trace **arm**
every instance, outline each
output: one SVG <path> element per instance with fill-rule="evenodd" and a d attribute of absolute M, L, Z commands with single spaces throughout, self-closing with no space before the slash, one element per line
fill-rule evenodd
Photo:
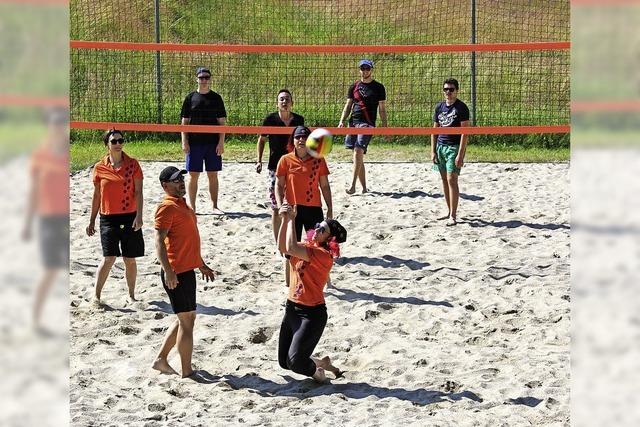
<path fill-rule="evenodd" d="M 133 225 L 134 231 L 137 231 L 142 228 L 143 222 L 143 179 L 134 179 L 134 194 L 136 202 L 136 208 L 137 206 L 136 215 Z"/>
<path fill-rule="evenodd" d="M 431 157 L 431 161 L 435 164 L 437 163 L 436 154 L 436 135 L 432 133 L 431 138 L 431 148 L 430 153 Z M 433 127 L 435 128 L 439 127 L 439 123 L 435 121 Z"/>
<path fill-rule="evenodd" d="M 256 172 L 260 173 L 262 169 L 262 160 L 265 144 L 265 140 L 266 138 L 262 135 L 261 134 L 258 138 L 257 145 L 257 151 Z"/>
<path fill-rule="evenodd" d="M 36 200 L 38 192 L 38 188 L 39 182 L 37 177 L 34 173 L 31 178 L 31 183 L 27 203 L 27 208 L 24 226 L 22 236 L 24 240 L 28 240 L 31 238 L 31 234 L 33 219 L 35 212 Z"/>
<path fill-rule="evenodd" d="M 281 252 L 295 257 L 309 262 L 309 257 L 305 246 L 301 244 L 297 241 L 295 226 L 295 220 L 296 212 L 294 208 L 287 204 L 283 204 L 279 212 L 282 218 L 282 221 L 279 232 L 278 239 L 278 247 Z"/>
<path fill-rule="evenodd" d="M 285 196 L 285 177 L 283 176 L 277 176 L 276 187 L 275 195 L 278 208 L 282 206 L 284 202 Z"/>
<path fill-rule="evenodd" d="M 321 192 L 327 207 L 327 212 L 326 216 L 328 220 L 329 219 L 333 218 L 332 201 L 332 196 L 328 176 L 324 175 L 319 177 L 319 181 Z"/>
<path fill-rule="evenodd" d="M 185 154 L 188 154 L 190 149 L 189 144 L 188 133 L 186 132 L 181 132 L 181 139 L 182 149 Z M 190 118 L 181 117 L 181 124 L 184 125 L 189 125 L 190 123 Z"/>
<path fill-rule="evenodd" d="M 226 133 L 220 133 L 219 136 L 219 141 L 216 150 L 217 155 L 221 156 L 224 152 L 224 146 Z M 226 117 L 221 117 L 219 118 L 218 119 L 218 124 L 221 125 L 225 125 L 226 123 Z"/>
<path fill-rule="evenodd" d="M 344 127 L 344 122 L 349 114 L 350 114 L 353 104 L 353 99 L 349 98 L 348 98 L 346 103 L 343 109 L 340 120 L 338 126 L 339 127 Z"/>
<path fill-rule="evenodd" d="M 100 206 L 101 191 L 100 187 L 100 183 L 94 183 L 94 190 L 92 198 L 91 211 L 89 224 L 86 228 L 86 232 L 89 237 L 95 234 L 95 222 Z"/>
<path fill-rule="evenodd" d="M 463 165 L 466 152 L 466 148 L 468 141 L 468 136 L 464 134 L 461 134 L 460 144 L 460 148 L 455 160 L 456 166 L 460 169 Z M 462 122 L 460 126 L 463 127 L 468 127 L 471 121 L 467 120 Z"/>
<path fill-rule="evenodd" d="M 174 289 L 178 285 L 177 276 L 169 262 L 165 244 L 165 239 L 168 235 L 169 229 L 156 229 L 155 238 L 156 253 L 162 267 L 165 273 L 165 282 L 166 286 L 170 289 Z"/>

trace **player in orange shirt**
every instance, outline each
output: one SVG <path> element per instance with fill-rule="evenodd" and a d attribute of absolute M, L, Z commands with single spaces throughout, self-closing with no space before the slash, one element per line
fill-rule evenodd
<path fill-rule="evenodd" d="M 166 333 L 162 346 L 152 367 L 166 374 L 178 374 L 168 363 L 168 354 L 175 345 L 180 355 L 183 378 L 195 376 L 191 363 L 193 348 L 193 331 L 196 315 L 196 278 L 195 269 L 198 268 L 206 282 L 214 280 L 214 271 L 206 265 L 201 256 L 200 239 L 195 212 L 187 204 L 184 198 L 186 191 L 184 175 L 188 172 L 169 165 L 161 173 L 159 179 L 166 194 L 165 198 L 158 207 L 155 214 L 156 244 L 157 255 L 162 267 L 161 278 L 165 290 L 170 300 L 172 308 L 177 318 Z"/>
<path fill-rule="evenodd" d="M 277 167 L 276 200 L 278 208 L 286 201 L 289 205 L 296 205 L 297 213 L 295 224 L 296 234 L 300 240 L 303 228 L 307 231 L 314 228 L 315 224 L 322 222 L 324 218 L 320 194 L 322 193 L 327 209 L 326 218 L 333 218 L 332 195 L 328 178 L 329 172 L 326 162 L 323 158 L 315 158 L 310 155 L 306 147 L 306 140 L 311 132 L 306 126 L 297 126 L 292 133 L 294 146 L 293 151 L 281 157 Z M 287 286 L 289 285 L 290 275 L 288 264 L 285 259 L 285 277 Z"/>
<path fill-rule="evenodd" d="M 143 190 L 142 186 L 143 176 L 141 168 L 137 160 L 126 155 L 123 150 L 124 137 L 121 131 L 110 129 L 103 136 L 103 141 L 108 150 L 107 155 L 94 166 L 93 173 L 94 188 L 89 225 L 85 228 L 88 236 L 95 235 L 95 222 L 98 212 L 100 213 L 100 238 L 104 257 L 97 270 L 95 284 L 95 300 L 100 304 L 101 292 L 117 257 L 122 256 L 125 267 L 125 273 L 130 301 L 135 301 L 135 287 L 137 272 L 136 258 L 144 255 L 144 241 L 142 232 Z"/>
<path fill-rule="evenodd" d="M 56 277 L 61 269 L 68 269 L 69 265 L 69 131 L 68 127 L 69 115 L 68 108 L 55 108 L 47 113 L 48 124 L 46 137 L 40 147 L 36 149 L 32 155 L 30 169 L 31 184 L 25 222 L 22 235 L 25 240 L 31 239 L 34 218 L 37 217 L 39 228 L 38 237 L 42 261 L 45 270 L 36 290 L 33 309 L 34 326 L 40 331 L 40 317 L 45 300 Z"/>
<path fill-rule="evenodd" d="M 278 238 L 279 250 L 291 256 L 292 272 L 293 276 L 289 288 L 289 294 L 279 336 L 278 360 L 281 367 L 312 378 L 320 383 L 326 380 L 325 370 L 329 370 L 338 378 L 342 372 L 332 364 L 328 355 L 321 359 L 311 357 L 315 348 L 321 337 L 327 321 L 327 315 L 324 297 L 324 288 L 333 264 L 333 259 L 340 256 L 339 244 L 346 241 L 347 231 L 335 220 L 329 219 L 317 224 L 311 235 L 310 242 L 299 243 L 296 235 L 295 222 L 297 210 L 285 202 L 279 212 L 283 218 Z"/>

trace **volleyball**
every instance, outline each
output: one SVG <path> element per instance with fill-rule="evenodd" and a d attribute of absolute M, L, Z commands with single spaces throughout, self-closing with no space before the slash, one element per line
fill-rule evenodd
<path fill-rule="evenodd" d="M 317 158 L 323 158 L 331 152 L 332 146 L 332 134 L 326 129 L 322 128 L 318 128 L 311 132 L 307 139 L 306 143 L 306 147 L 308 152 L 312 157 Z"/>

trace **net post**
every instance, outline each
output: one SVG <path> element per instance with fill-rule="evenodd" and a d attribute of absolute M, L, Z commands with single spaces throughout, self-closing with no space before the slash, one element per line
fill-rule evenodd
<path fill-rule="evenodd" d="M 156 80 L 157 102 L 157 111 L 158 117 L 157 119 L 158 123 L 162 123 L 163 116 L 162 107 L 162 83 L 161 62 L 160 51 L 156 51 Z M 160 0 L 154 0 L 155 31 L 155 39 L 156 43 L 160 43 Z"/>
<path fill-rule="evenodd" d="M 476 53 L 474 50 L 471 54 L 471 107 L 472 125 L 476 127 Z M 470 44 L 477 44 L 476 29 L 476 0 L 471 0 L 471 39 Z"/>

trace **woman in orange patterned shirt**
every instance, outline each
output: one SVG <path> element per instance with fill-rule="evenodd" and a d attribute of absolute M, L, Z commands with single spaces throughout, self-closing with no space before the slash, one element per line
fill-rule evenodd
<path fill-rule="evenodd" d="M 339 244 L 346 241 L 347 233 L 343 226 L 333 219 L 324 220 L 308 233 L 310 240 L 302 243 L 297 241 L 295 222 L 297 210 L 285 202 L 279 212 L 283 218 L 278 237 L 279 250 L 291 256 L 292 274 L 284 318 L 281 325 L 279 340 L 278 360 L 281 367 L 312 378 L 320 383 L 326 380 L 325 370 L 329 370 L 338 378 L 342 372 L 332 364 L 328 356 L 321 359 L 311 357 L 315 348 L 321 337 L 327 321 L 327 314 L 324 296 L 324 288 L 333 264 L 333 259 L 339 257 Z"/>
<path fill-rule="evenodd" d="M 136 258 L 144 255 L 144 242 L 141 228 L 143 224 L 142 216 L 143 204 L 142 182 L 143 176 L 141 168 L 137 160 L 128 156 L 123 150 L 124 137 L 121 131 L 110 129 L 103 136 L 103 141 L 108 150 L 107 155 L 94 166 L 93 173 L 94 188 L 89 225 L 85 228 L 88 236 L 95 235 L 95 222 L 98 212 L 100 213 L 100 237 L 104 257 L 97 270 L 95 284 L 95 298 L 99 304 L 103 287 L 117 256 L 122 256 L 125 267 L 125 273 L 130 300 L 135 301 L 135 285 L 137 274 Z"/>

